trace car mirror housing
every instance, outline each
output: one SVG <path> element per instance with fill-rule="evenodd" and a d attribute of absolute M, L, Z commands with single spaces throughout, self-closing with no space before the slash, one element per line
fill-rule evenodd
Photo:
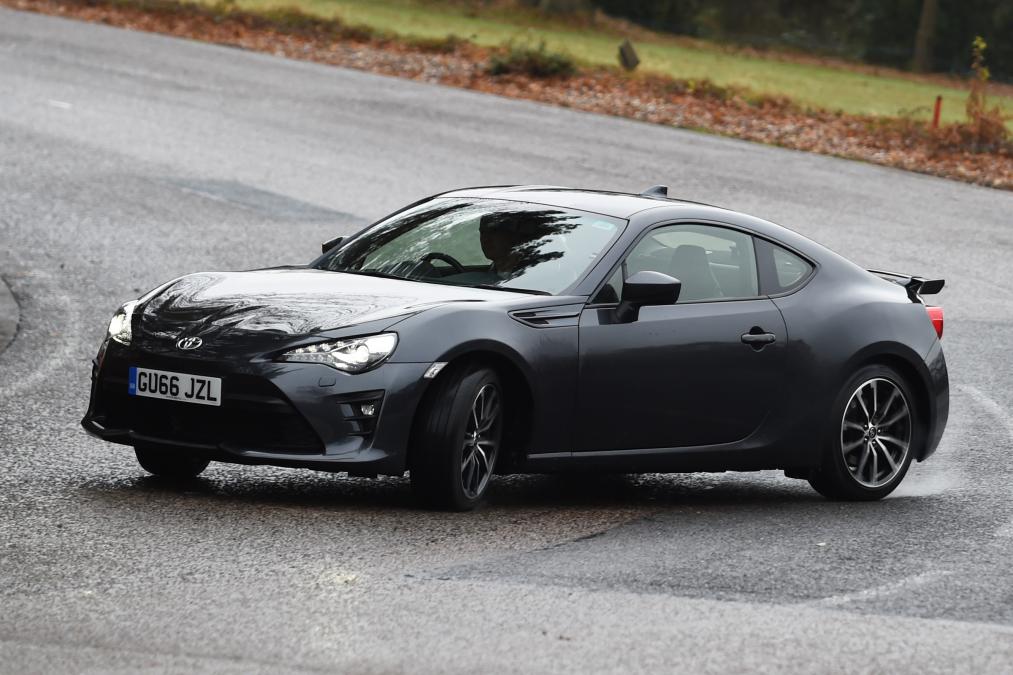
<path fill-rule="evenodd" d="M 321 244 L 322 253 L 326 253 L 341 244 L 344 238 L 343 236 L 339 236 L 326 241 Z"/>
<path fill-rule="evenodd" d="M 636 321 L 639 316 L 639 309 L 644 306 L 650 306 L 674 304 L 678 299 L 681 289 L 681 281 L 663 273 L 652 271 L 641 271 L 632 275 L 624 282 L 621 299 L 617 309 L 617 317 L 620 322 L 629 322 Z"/>

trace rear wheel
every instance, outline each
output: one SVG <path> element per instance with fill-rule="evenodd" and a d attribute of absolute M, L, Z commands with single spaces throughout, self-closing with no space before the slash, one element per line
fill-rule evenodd
<path fill-rule="evenodd" d="M 904 478 L 920 441 L 917 413 L 909 386 L 901 375 L 887 366 L 875 365 L 862 368 L 846 383 L 835 406 L 833 435 L 827 442 L 821 466 L 809 480 L 813 488 L 828 498 L 859 501 L 880 499 L 891 493 Z"/>
<path fill-rule="evenodd" d="M 209 464 L 211 460 L 199 458 L 179 449 L 164 446 L 150 445 L 135 446 L 135 452 L 138 463 L 147 471 L 156 476 L 177 480 L 183 480 L 193 478 L 202 473 Z"/>
<path fill-rule="evenodd" d="M 493 369 L 480 366 L 471 366 L 448 373 L 435 383 L 420 411 L 420 419 L 414 435 L 409 468 L 412 488 L 417 497 L 426 505 L 457 510 L 470 510 L 476 507 L 487 491 L 495 466 L 501 443 L 504 417 L 503 389 L 499 378 Z"/>

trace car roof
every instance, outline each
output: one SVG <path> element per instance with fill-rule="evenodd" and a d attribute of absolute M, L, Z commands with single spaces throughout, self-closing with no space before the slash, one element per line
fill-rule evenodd
<path fill-rule="evenodd" d="M 468 188 L 441 194 L 440 197 L 473 197 L 519 201 L 591 212 L 618 218 L 629 219 L 632 215 L 648 209 L 675 205 L 681 203 L 698 205 L 724 211 L 719 207 L 679 199 L 592 189 L 583 189 L 546 185 L 515 185 Z"/>
<path fill-rule="evenodd" d="M 511 200 L 585 211 L 638 222 L 636 230 L 656 222 L 667 220 L 696 219 L 734 224 L 788 246 L 812 258 L 824 260 L 829 257 L 847 260 L 799 233 L 772 222 L 729 209 L 704 203 L 664 196 L 667 188 L 655 187 L 642 194 L 546 185 L 514 185 L 465 188 L 437 195 L 443 197 L 481 198 Z"/>

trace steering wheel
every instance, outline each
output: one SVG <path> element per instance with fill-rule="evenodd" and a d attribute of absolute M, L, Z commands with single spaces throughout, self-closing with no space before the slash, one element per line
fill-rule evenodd
<path fill-rule="evenodd" d="M 440 260 L 448 264 L 454 269 L 456 273 L 463 273 L 466 271 L 463 265 L 451 255 L 437 251 L 433 251 L 425 255 L 410 271 L 409 276 L 413 276 L 421 269 L 425 266 L 432 267 L 431 261 L 436 260 Z"/>

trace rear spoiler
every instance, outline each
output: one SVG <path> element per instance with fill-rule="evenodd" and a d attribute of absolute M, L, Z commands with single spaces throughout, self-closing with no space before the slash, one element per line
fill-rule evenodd
<path fill-rule="evenodd" d="M 895 273 L 870 269 L 867 271 L 884 279 L 902 286 L 906 289 L 913 300 L 922 295 L 935 294 L 939 293 L 943 288 L 945 284 L 945 279 L 926 279 L 922 277 L 906 275 Z"/>

